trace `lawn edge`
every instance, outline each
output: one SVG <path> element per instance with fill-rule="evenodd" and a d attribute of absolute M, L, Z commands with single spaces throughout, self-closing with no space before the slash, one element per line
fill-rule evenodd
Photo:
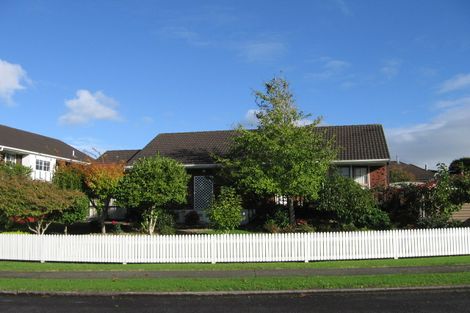
<path fill-rule="evenodd" d="M 16 291 L 0 290 L 0 296 L 17 296 L 21 295 L 38 296 L 66 296 L 89 297 L 112 296 L 203 296 L 226 296 L 249 295 L 272 295 L 295 294 L 338 293 L 376 292 L 389 292 L 412 291 L 435 291 L 440 290 L 457 291 L 470 290 L 470 284 L 464 285 L 425 286 L 411 287 L 389 287 L 367 288 L 333 288 L 293 290 L 264 290 L 242 291 L 212 291 L 196 292 L 192 291 L 182 292 L 89 292 L 67 291 Z"/>

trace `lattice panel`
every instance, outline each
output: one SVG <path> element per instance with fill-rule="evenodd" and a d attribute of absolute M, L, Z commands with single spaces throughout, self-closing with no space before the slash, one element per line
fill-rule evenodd
<path fill-rule="evenodd" d="M 194 176 L 194 209 L 197 211 L 204 211 L 210 204 L 212 199 L 213 193 L 213 176 Z"/>

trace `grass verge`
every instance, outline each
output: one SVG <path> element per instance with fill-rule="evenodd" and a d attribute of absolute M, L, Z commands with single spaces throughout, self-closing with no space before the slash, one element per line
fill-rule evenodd
<path fill-rule="evenodd" d="M 156 279 L 93 279 L 92 281 L 84 279 L 0 279 L 0 290 L 17 291 L 46 291 L 105 292 L 169 292 L 200 291 L 243 291 L 276 290 L 322 289 L 341 288 L 364 288 L 397 287 L 439 286 L 460 285 L 470 285 L 470 272 L 460 273 L 430 274 L 399 274 L 374 276 L 370 275 L 358 276 L 301 277 L 274 277 L 213 279 L 209 278 L 193 279 L 174 278 Z"/>
<path fill-rule="evenodd" d="M 448 257 L 413 258 L 393 260 L 394 259 L 372 260 L 334 261 L 326 261 L 305 263 L 299 262 L 259 263 L 229 263 L 207 264 L 114 264 L 74 263 L 48 263 L 0 261 L 0 271 L 18 271 L 22 272 L 41 271 L 165 271 L 186 270 L 190 271 L 225 270 L 251 270 L 294 269 L 317 268 L 364 268 L 387 267 L 428 266 L 470 265 L 470 256 L 454 256 Z"/>

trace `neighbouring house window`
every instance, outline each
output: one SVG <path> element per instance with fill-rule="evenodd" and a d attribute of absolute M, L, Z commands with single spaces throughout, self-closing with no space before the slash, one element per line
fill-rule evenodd
<path fill-rule="evenodd" d="M 338 170 L 339 175 L 344 176 L 342 177 L 347 177 L 347 178 L 351 177 L 350 171 L 350 167 L 349 166 L 345 166 L 343 167 L 339 167 Z"/>
<path fill-rule="evenodd" d="M 369 181 L 368 180 L 368 171 L 367 167 L 354 167 L 353 170 L 353 179 L 358 183 L 364 186 L 368 186 Z"/>
<path fill-rule="evenodd" d="M 50 162 L 48 161 L 40 160 L 36 160 L 36 170 L 42 171 L 46 171 L 49 172 L 50 170 Z"/>
<path fill-rule="evenodd" d="M 17 164 L 16 163 L 16 156 L 17 155 L 13 154 L 6 153 L 4 159 L 5 163 Z"/>

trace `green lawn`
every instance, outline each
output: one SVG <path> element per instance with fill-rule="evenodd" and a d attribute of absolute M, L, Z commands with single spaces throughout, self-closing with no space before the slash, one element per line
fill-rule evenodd
<path fill-rule="evenodd" d="M 356 268 L 379 267 L 423 266 L 464 265 L 470 265 L 470 256 L 455 256 L 449 257 L 413 258 L 393 260 L 394 259 L 372 260 L 342 261 L 328 261 L 304 263 L 300 262 L 258 263 L 230 263 L 208 264 L 129 264 L 125 265 L 121 264 L 102 264 L 80 263 L 52 263 L 24 262 L 0 261 L 0 271 L 112 271 L 135 271 L 154 270 L 161 271 L 184 270 L 251 270 L 274 269 L 291 269 L 314 268 Z"/>
<path fill-rule="evenodd" d="M 403 274 L 372 276 L 368 275 L 361 276 L 297 277 L 289 277 L 227 278 L 185 279 L 181 278 L 149 279 L 93 279 L 92 283 L 87 279 L 0 279 L 0 290 L 17 291 L 74 291 L 97 292 L 124 292 L 128 291 L 141 292 L 160 291 L 164 292 L 177 291 L 243 291 L 266 290 L 288 290 L 311 289 L 392 287 L 406 287 L 458 285 L 470 285 L 470 272 L 460 273 L 432 274 Z"/>

